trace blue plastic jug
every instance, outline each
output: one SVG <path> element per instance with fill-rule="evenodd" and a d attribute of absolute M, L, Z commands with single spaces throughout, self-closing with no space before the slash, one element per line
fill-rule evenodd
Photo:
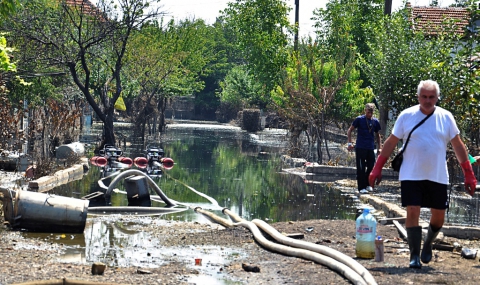
<path fill-rule="evenodd" d="M 376 227 L 377 223 L 374 217 L 370 213 L 370 209 L 364 209 L 362 214 L 356 219 L 356 256 L 359 258 L 373 259 L 375 256 L 375 249 Z"/>

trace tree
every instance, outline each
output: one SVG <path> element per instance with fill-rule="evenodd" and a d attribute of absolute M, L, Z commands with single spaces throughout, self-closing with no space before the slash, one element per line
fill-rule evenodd
<path fill-rule="evenodd" d="M 447 107 L 454 115 L 457 119 L 457 124 L 465 133 L 462 137 L 467 140 L 467 146 L 471 148 L 478 148 L 480 144 L 480 72 L 478 58 L 480 51 L 480 47 L 478 43 L 478 28 L 476 23 L 480 17 L 480 12 L 477 8 L 477 4 L 471 3 L 467 8 L 471 14 L 470 24 L 465 28 L 465 35 L 461 38 L 448 38 L 438 43 L 437 45 L 445 48 L 444 56 L 435 63 L 435 77 L 437 78 L 442 90 L 442 94 L 440 104 Z M 446 30 L 444 35 L 454 34 Z"/>
<path fill-rule="evenodd" d="M 352 0 L 331 0 L 326 5 L 325 9 L 318 9 L 314 11 L 314 15 L 317 38 L 320 44 L 324 46 L 328 53 L 334 55 L 338 58 L 343 55 L 345 58 L 345 63 L 349 61 L 348 56 L 354 56 L 354 53 L 344 53 L 347 47 L 352 48 L 356 53 L 363 54 L 370 54 L 370 49 L 366 42 L 371 35 L 367 25 L 377 24 L 383 16 L 383 0 L 362 0 L 358 1 Z M 366 78 L 362 74 L 361 78 Z"/>
<path fill-rule="evenodd" d="M 290 137 L 290 154 L 296 157 L 312 158 L 311 147 L 316 146 L 318 162 L 322 163 L 323 156 L 322 147 L 324 143 L 329 161 L 331 158 L 329 153 L 326 134 L 327 126 L 344 122 L 346 118 L 350 118 L 354 115 L 373 97 L 370 88 L 361 88 L 362 82 L 359 78 L 359 72 L 355 68 L 352 56 L 349 62 L 344 62 L 345 55 L 336 58 L 329 53 L 324 53 L 324 49 L 315 42 L 300 44 L 300 53 L 294 53 L 287 69 L 287 76 L 284 85 L 276 90 L 273 97 L 277 112 L 289 123 Z M 305 150 L 303 143 L 299 138 L 303 131 L 307 136 L 309 149 Z"/>
<path fill-rule="evenodd" d="M 146 130 L 145 125 L 148 121 L 154 121 L 158 118 L 159 130 L 164 129 L 164 112 L 166 104 L 166 100 L 174 96 L 189 95 L 204 88 L 203 82 L 199 80 L 199 75 L 213 56 L 212 41 L 209 35 L 210 30 L 205 24 L 203 20 L 192 21 L 188 20 L 181 21 L 176 25 L 172 19 L 164 29 L 155 24 L 147 25 L 132 35 L 131 44 L 133 48 L 127 55 L 127 65 L 130 81 L 135 83 L 138 94 L 133 122 L 143 125 L 137 129 L 142 137 Z"/>
<path fill-rule="evenodd" d="M 289 35 L 293 34 L 293 29 L 288 20 L 288 13 L 290 9 L 283 0 L 237 0 L 234 2 L 230 2 L 227 8 L 223 11 L 221 18 L 233 33 L 235 40 L 248 68 L 254 77 L 262 86 L 263 98 L 259 105 L 263 109 L 270 100 L 269 97 L 270 92 L 278 85 L 282 82 L 283 72 L 287 64 L 289 51 Z"/>
<path fill-rule="evenodd" d="M 44 0 L 34 0 L 23 3 L 23 7 L 9 22 L 8 28 L 17 36 L 22 37 L 24 43 L 36 48 L 35 60 L 41 61 L 48 66 L 54 67 L 59 71 L 66 71 L 104 125 L 104 144 L 115 144 L 115 137 L 113 125 L 114 117 L 114 104 L 119 97 L 123 89 L 122 75 L 125 55 L 132 31 L 161 15 L 159 8 L 150 9 L 150 4 L 159 1 L 137 0 L 118 0 L 115 5 L 105 0 L 100 0 L 97 7 L 93 6 L 88 0 L 83 0 L 74 2 L 61 0 L 55 2 Z M 114 88 L 110 98 L 109 91 L 112 84 Z"/>
<path fill-rule="evenodd" d="M 218 18 L 215 23 L 207 29 L 210 30 L 209 34 L 212 38 L 213 46 L 210 46 L 213 54 L 213 58 L 205 67 L 200 74 L 200 78 L 205 84 L 204 89 L 195 93 L 195 110 L 196 114 L 209 119 L 216 119 L 223 122 L 224 106 L 229 104 L 221 103 L 218 95 L 221 91 L 221 83 L 225 78 L 228 72 L 235 66 L 244 62 L 234 40 L 233 34 L 223 21 Z M 226 112 L 231 116 L 232 112 Z"/>
<path fill-rule="evenodd" d="M 9 150 L 13 148 L 18 141 L 14 141 L 14 137 L 18 139 L 19 135 L 16 126 L 22 118 L 22 112 L 14 112 L 15 106 L 12 105 L 7 96 L 8 90 L 6 84 L 7 79 L 12 73 L 16 71 L 16 66 L 10 59 L 13 48 L 7 46 L 7 42 L 4 36 L 0 35 L 0 135 L 0 148 Z"/>
<path fill-rule="evenodd" d="M 457 44 L 461 42 L 459 37 L 450 30 L 453 26 L 447 26 L 446 30 L 434 37 L 427 37 L 420 32 L 412 30 L 405 10 L 388 17 L 385 17 L 380 25 L 370 25 L 369 28 L 371 36 L 367 42 L 372 52 L 363 55 L 361 59 L 362 67 L 368 77 L 375 92 L 379 98 L 380 106 L 382 110 L 381 120 L 382 124 L 382 129 L 386 130 L 387 120 L 395 118 L 399 112 L 408 107 L 417 104 L 416 93 L 418 84 L 421 80 L 430 79 L 438 81 L 442 90 L 442 100 L 438 103 L 442 105 L 449 102 L 446 106 L 455 115 L 459 114 L 453 109 L 452 99 L 457 98 L 454 102 L 463 106 L 465 101 L 458 102 L 458 89 L 462 89 L 470 93 L 468 80 L 462 82 L 461 77 L 467 75 L 462 72 L 467 70 L 465 63 L 466 57 L 455 51 Z M 462 98 L 467 99 L 467 95 L 464 92 Z"/>
<path fill-rule="evenodd" d="M 249 73 L 245 66 L 239 65 L 232 68 L 226 76 L 224 81 L 219 85 L 222 87 L 222 91 L 219 95 L 222 102 L 226 102 L 231 104 L 236 107 L 241 108 L 252 105 L 260 104 L 261 100 L 260 96 L 261 92 L 261 87 Z"/>

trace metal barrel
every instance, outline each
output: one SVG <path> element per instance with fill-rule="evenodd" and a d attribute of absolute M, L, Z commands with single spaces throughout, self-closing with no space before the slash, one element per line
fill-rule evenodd
<path fill-rule="evenodd" d="M 66 233 L 82 233 L 85 227 L 89 202 L 88 200 L 79 199 L 29 191 L 17 191 L 16 196 L 16 202 L 14 208 L 14 222 L 12 227 L 26 229 L 32 231 Z"/>
<path fill-rule="evenodd" d="M 79 157 L 84 155 L 85 151 L 84 145 L 82 143 L 78 142 L 73 142 L 73 143 L 62 145 L 57 148 L 55 153 L 57 159 L 66 159 L 74 157 Z"/>

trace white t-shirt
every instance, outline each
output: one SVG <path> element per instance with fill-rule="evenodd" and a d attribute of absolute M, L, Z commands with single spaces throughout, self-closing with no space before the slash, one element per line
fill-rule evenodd
<path fill-rule="evenodd" d="M 450 112 L 440 107 L 436 106 L 433 115 L 430 117 L 412 133 L 404 154 L 404 159 L 399 174 L 399 180 L 428 180 L 443 184 L 448 184 L 449 179 L 446 158 L 447 145 L 456 135 L 460 133 L 453 116 Z M 401 112 L 395 123 L 392 134 L 405 142 L 410 132 L 421 120 L 427 116 L 420 111 L 420 105 L 416 105 Z"/>

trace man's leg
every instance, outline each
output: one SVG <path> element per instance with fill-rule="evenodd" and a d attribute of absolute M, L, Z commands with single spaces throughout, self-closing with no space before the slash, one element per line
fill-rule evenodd
<path fill-rule="evenodd" d="M 409 246 L 410 254 L 410 261 L 409 268 L 421 268 L 420 258 L 420 254 L 422 235 L 422 229 L 419 225 L 420 206 L 407 206 L 407 215 L 405 224 L 407 232 L 407 238 Z"/>
<path fill-rule="evenodd" d="M 357 148 L 356 151 L 356 174 L 358 189 L 359 191 L 365 189 L 368 184 L 368 179 L 365 175 L 367 156 L 367 150 L 365 149 L 361 149 Z"/>
<path fill-rule="evenodd" d="M 430 223 L 421 254 L 421 261 L 424 263 L 429 263 L 432 258 L 432 243 L 435 239 L 440 231 L 444 223 L 445 213 L 445 209 L 435 209 L 431 208 L 431 216 Z"/>
<path fill-rule="evenodd" d="M 407 215 L 405 224 L 406 228 L 412 227 L 419 226 L 419 219 L 421 206 L 407 206 Z"/>
<path fill-rule="evenodd" d="M 367 182 L 367 190 L 372 191 L 372 190 L 368 182 L 369 176 L 371 172 L 373 169 L 375 162 L 375 155 L 374 150 L 368 150 L 367 153 L 366 162 L 366 166 L 365 179 Z M 371 189 L 368 189 L 369 188 Z"/>

